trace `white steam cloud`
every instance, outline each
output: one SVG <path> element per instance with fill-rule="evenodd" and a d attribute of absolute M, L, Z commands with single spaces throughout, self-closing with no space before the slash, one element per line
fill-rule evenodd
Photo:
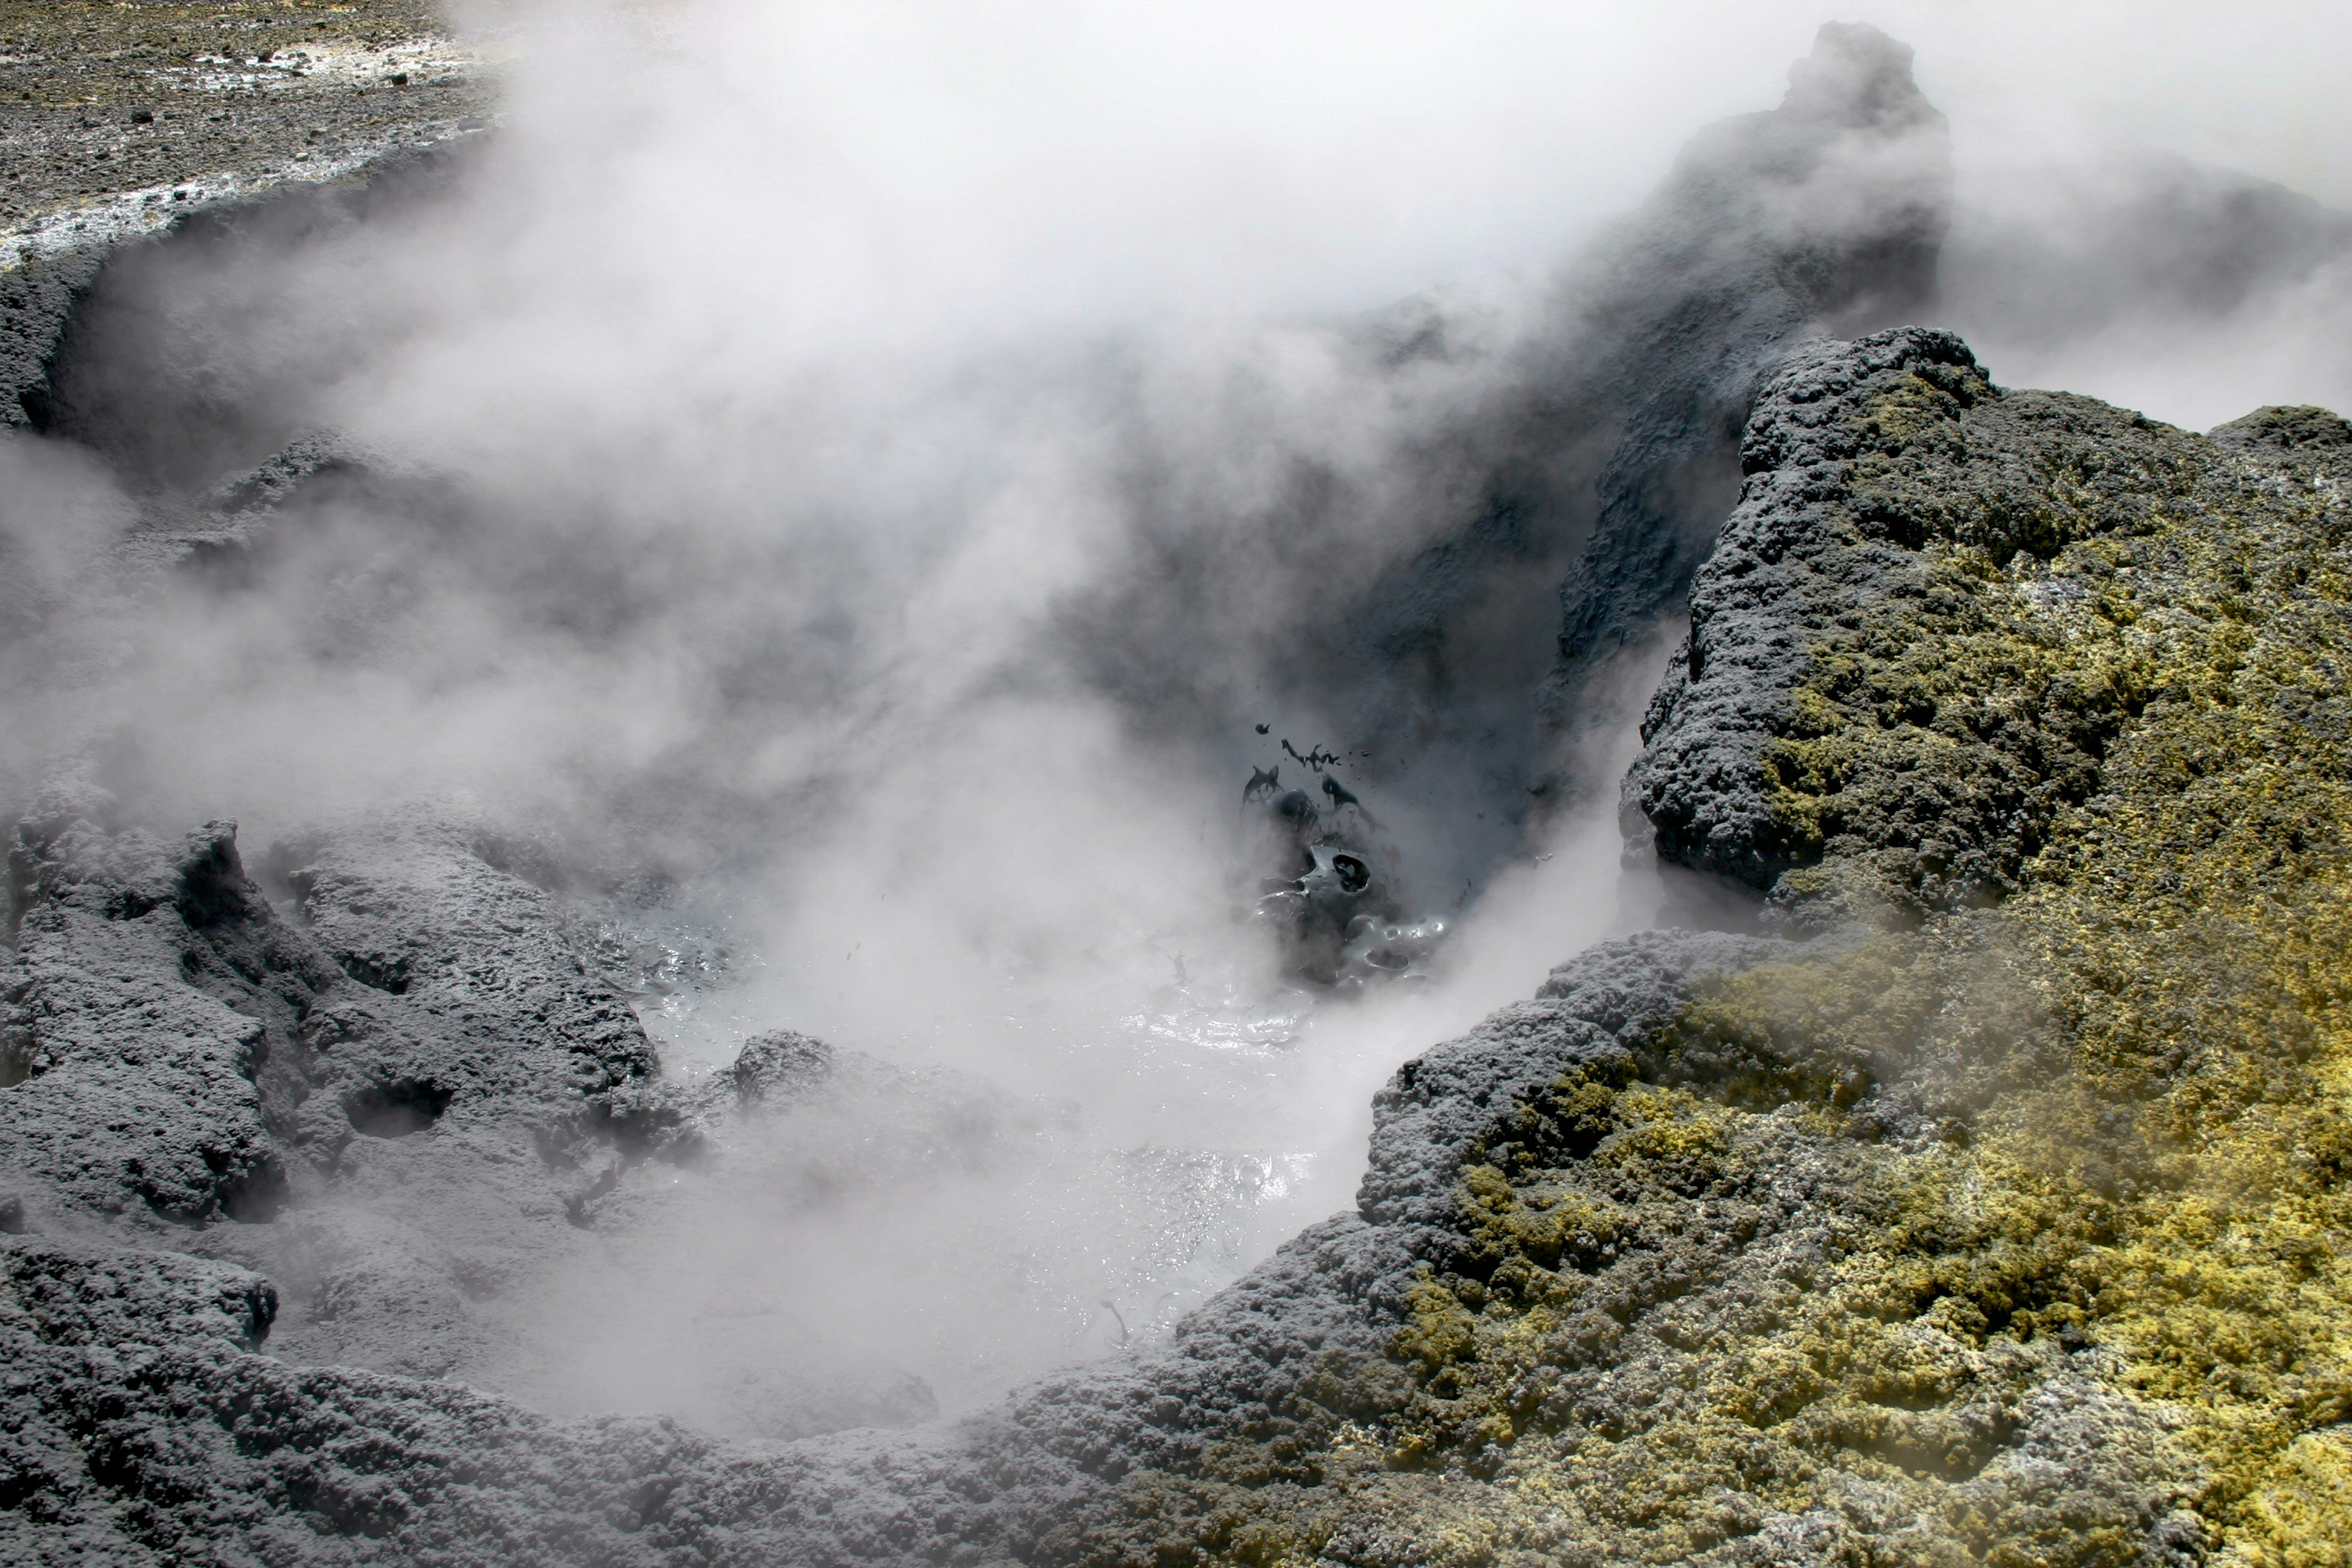
<path fill-rule="evenodd" d="M 594 1289 L 570 1276 L 517 1292 L 504 1376 L 551 1404 L 681 1407 L 724 1425 L 742 1377 L 806 1380 L 879 1344 L 956 1403 L 1168 1319 L 1352 1189 L 1373 1088 L 1400 1060 L 1533 986 L 1548 965 L 1658 910 L 1656 874 L 1622 872 L 1606 809 L 1564 820 L 1457 913 L 1451 876 L 1425 896 L 1461 929 L 1437 981 L 1338 1005 L 1286 991 L 1268 947 L 1234 918 L 1247 848 L 1231 750 L 1179 743 L 1092 689 L 1066 655 L 1072 603 L 1151 565 L 1136 521 L 1265 514 L 1307 470 L 1351 499 L 1356 559 L 1283 563 L 1233 617 L 1279 624 L 1318 571 L 1349 583 L 1455 521 L 1422 441 L 1476 402 L 1543 313 L 1557 267 L 1658 180 L 1702 123 L 1772 104 L 1822 16 L 1813 5 L 727 5 L 546 10 L 514 70 L 508 124 L 452 182 L 373 220 L 174 251 L 128 280 L 141 356 L 88 372 L 140 416 L 112 429 L 113 475 L 57 442 L 0 445 L 10 792 L 68 756 L 97 755 L 131 810 L 167 825 L 234 815 L 255 848 L 312 818 L 424 797 L 561 830 L 589 858 L 669 874 L 683 920 L 727 930 L 742 959 L 732 985 L 651 1017 L 674 1071 L 709 1068 L 751 1029 L 785 1026 L 998 1086 L 984 1153 L 941 1171 L 869 1163 L 819 1139 L 752 1152 L 632 1243 Z M 2181 205 L 2168 157 L 2202 160 L 2352 203 L 2352 104 L 2325 68 L 2352 39 L 2336 6 L 1914 3 L 1852 8 L 1918 48 L 1921 84 L 1952 121 L 1963 201 L 1946 266 L 1948 313 L 2002 381 L 2068 385 L 2199 426 L 2279 400 L 2352 405 L 2350 250 L 2284 239 L 2199 289 L 2164 275 L 2099 288 Z M 236 582 L 181 577 L 117 600 L 74 574 L 132 527 L 314 429 L 367 467 L 279 524 Z M 1405 375 L 1365 376 L 1360 315 L 1432 289 L 1486 341 Z M 1245 703 L 1261 671 L 1204 636 L 1192 679 Z M 678 1323 L 656 1306 L 680 1281 L 754 1312 Z M 1152 1189 L 1190 1182 L 1232 1201 L 1176 1228 Z M 1261 719 L 1303 744 L 1350 741 L 1269 693 Z M 1398 806 L 1401 852 L 1444 863 L 1444 825 Z M 777 1199 L 864 1176 L 876 1186 L 827 1205 Z M 2066 288 L 2103 302 L 2053 324 L 2047 302 Z M 2336 220 L 2294 206 L 2294 234 Z"/>

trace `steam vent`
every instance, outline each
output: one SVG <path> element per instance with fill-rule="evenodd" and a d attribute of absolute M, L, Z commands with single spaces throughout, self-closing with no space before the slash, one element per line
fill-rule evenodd
<path fill-rule="evenodd" d="M 2168 370 L 2243 331 L 2325 339 L 2352 320 L 2352 216 L 2247 175 L 2157 155 L 2050 176 L 2042 207 L 1978 208 L 1906 46 L 1860 22 L 1823 25 L 1777 102 L 1684 137 L 1659 185 L 1518 290 L 1172 333 L 1095 317 L 1085 268 L 1005 283 L 1076 242 L 1066 216 L 1157 176 L 1055 196 L 1052 245 L 1024 251 L 985 154 L 898 111 L 928 89 L 759 69 L 789 7 L 613 6 L 577 37 L 528 7 L 0 0 L 0 808 L 10 826 L 0 963 L 0 1564 L 1533 1568 L 1690 1563 L 1719 1568 L 2352 1568 L 2352 422 L 2294 401 L 2192 432 L 2090 396 L 2006 384 L 2001 354 Z M 854 225 L 929 161 L 897 254 Z"/>

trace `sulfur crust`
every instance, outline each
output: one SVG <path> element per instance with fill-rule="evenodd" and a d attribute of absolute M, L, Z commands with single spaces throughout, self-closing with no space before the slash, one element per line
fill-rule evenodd
<path fill-rule="evenodd" d="M 1214 1453 L 1195 1476 L 1136 1478 L 1128 1510 L 1165 1527 L 1160 1561 L 1486 1563 L 1732 1561 L 1770 1520 L 1869 1520 L 1831 1560 L 2080 1568 L 2139 1562 L 2168 1510 L 2183 1550 L 2248 1568 L 2330 1568 L 2352 1559 L 2352 1041 L 2345 1003 L 2352 986 L 2352 521 L 2330 464 L 2231 448 L 2077 398 L 1998 392 L 1975 375 L 1905 376 L 1863 402 L 1859 449 L 1842 471 L 1845 525 L 1913 551 L 1912 574 L 1814 632 L 1803 674 L 1759 757 L 1773 826 L 1795 847 L 1774 899 L 1795 921 L 1853 930 L 1708 987 L 1620 1075 L 1579 1068 L 1503 1120 L 1460 1180 L 1461 1247 L 1415 1283 L 1384 1374 L 1403 1384 L 1325 1390 L 1280 1444 Z M 2071 1399 L 2122 1483 L 2052 1506 L 2020 1483 L 2019 1435 Z M 1708 1235 L 1746 1246 L 1749 1279 L 1710 1277 Z M 1795 1170 L 1820 1209 L 1809 1231 L 1774 1203 Z M 1689 1274 L 1680 1287 L 1632 1277 L 1662 1258 Z M 1597 1396 L 1612 1378 L 1639 1387 L 1633 1405 Z"/>

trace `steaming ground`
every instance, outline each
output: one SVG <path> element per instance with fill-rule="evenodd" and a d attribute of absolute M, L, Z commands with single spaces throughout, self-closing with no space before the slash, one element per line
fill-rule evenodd
<path fill-rule="evenodd" d="M 907 996 L 903 977 L 859 957 L 905 949 L 881 909 L 828 910 L 842 952 L 765 962 L 740 944 L 745 924 L 607 927 L 610 940 L 659 964 L 668 994 L 642 1010 L 672 1074 L 714 1072 L 777 1017 L 912 1071 L 939 1104 L 893 1080 L 866 1084 L 849 1105 L 740 1126 L 709 1168 L 678 1172 L 638 1209 L 601 1219 L 597 1248 L 500 1302 L 509 1348 L 476 1375 L 543 1409 L 667 1413 L 718 1430 L 784 1437 L 873 1406 L 874 1388 L 897 1390 L 893 1415 L 971 1412 L 1055 1364 L 1150 1344 L 1292 1233 L 1352 1203 L 1374 1090 L 1401 1059 L 1535 989 L 1557 949 L 1654 924 L 1670 894 L 1656 866 L 1622 861 L 1613 810 L 1594 805 L 1492 884 L 1428 973 L 1339 997 L 1267 973 L 1243 933 L 1200 932 L 1134 952 L 1078 954 L 1072 973 L 968 973 L 941 992 Z M 1629 730 L 1612 740 L 1627 759 L 1639 741 Z"/>
<path fill-rule="evenodd" d="M 1525 784 L 1375 764 L 1347 775 L 1391 833 L 1419 913 L 1456 927 L 1425 977 L 1339 997 L 1297 985 L 1249 927 L 1250 833 L 1234 796 L 1275 737 L 1349 746 L 1349 715 L 1276 688 L 1225 628 L 1306 625 L 1424 545 L 1468 482 L 1442 438 L 1475 418 L 1557 326 L 1549 264 L 1654 180 L 1686 132 L 1727 108 L 1769 102 L 1816 16 L 1743 6 L 1700 45 L 1668 25 L 1495 9 L 1460 34 L 1220 14 L 1197 26 L 1026 13 L 1027 26 L 724 12 L 667 54 L 594 34 L 520 71 L 506 141 L 370 220 L 293 213 L 127 264 L 80 363 L 86 453 L 22 438 L 7 444 L 9 796 L 26 797 L 64 762 L 96 757 L 126 816 L 164 825 L 236 815 L 256 849 L 310 823 L 421 800 L 548 836 L 582 927 L 634 986 L 670 1075 L 710 1074 L 751 1035 L 786 1026 L 872 1056 L 826 1100 L 730 1129 L 717 1159 L 628 1189 L 582 1237 L 485 1289 L 457 1374 L 556 1411 L 639 1410 L 766 1437 L 972 1408 L 1051 1366 L 1148 1341 L 1300 1226 L 1350 1205 L 1375 1088 L 1401 1061 L 1532 990 L 1553 963 L 1698 894 L 1623 864 L 1608 790 L 1533 830 L 1463 805 Z M 2343 405 L 2344 220 L 2329 209 L 2150 157 L 2117 175 L 2085 154 L 2072 163 L 1969 164 L 1943 279 L 1949 311 L 2010 381 L 2061 381 L 2201 425 L 2287 395 Z M 1071 607 L 1169 566 L 1137 540 L 1201 537 L 1234 517 L 1265 528 L 1171 683 L 1185 700 L 1141 721 L 1074 673 Z M 158 539 L 236 520 L 208 486 L 314 434 L 341 474 L 217 574 L 156 593 Z M 1444 352 L 1406 360 L 1351 314 L 1439 280 Z M 1582 737 L 1578 770 L 1613 782 L 1637 743 L 1628 717 Z M 1637 702 L 1664 667 L 1671 626 L 1617 668 Z M 2187 211 L 2209 250 L 2149 258 L 2144 240 Z M 1536 663 L 1549 659 L 1557 577 L 1538 583 Z M 1347 526 L 1291 549 L 1285 520 L 1335 516 Z M 1991 68 L 1981 47 L 1949 56 L 1960 85 Z"/>

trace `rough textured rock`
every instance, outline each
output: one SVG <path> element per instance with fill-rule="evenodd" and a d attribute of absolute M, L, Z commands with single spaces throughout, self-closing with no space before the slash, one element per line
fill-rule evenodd
<path fill-rule="evenodd" d="M 1563 777 L 1577 735 L 1606 730 L 1649 652 L 1660 616 L 1673 616 L 1736 490 L 1738 438 L 1758 377 L 1809 331 L 1906 321 L 1928 303 L 1950 195 L 1945 122 L 1912 81 L 1909 50 L 1866 26 L 1823 29 L 1780 108 L 1720 122 L 1695 138 L 1659 192 L 1563 270 L 1554 288 L 1507 328 L 1444 300 L 1423 300 L 1379 320 L 1337 353 L 1398 407 L 1433 398 L 1433 413 L 1395 435 L 1396 469 L 1366 477 L 1340 455 L 1257 450 L 1255 428 L 1217 466 L 1267 465 L 1264 498 L 1192 497 L 1180 454 L 1160 454 L 1151 431 L 1138 434 L 1136 579 L 1073 609 L 1095 680 L 1147 715 L 1146 727 L 1196 726 L 1222 751 L 1273 709 L 1313 718 L 1339 749 L 1370 755 L 1352 777 L 1368 800 L 1405 799 L 1444 828 L 1414 851 L 1450 868 L 1404 894 L 1420 910 L 1521 851 L 1529 806 L 1604 781 Z M 1203 641 L 1231 649 L 1250 677 L 1226 690 L 1197 655 Z"/>
<path fill-rule="evenodd" d="M 26 427 L 47 416 L 51 404 L 46 387 L 57 345 L 79 304 L 105 265 L 113 247 L 102 243 L 22 259 L 5 273 L 0 287 L 0 426 Z"/>
<path fill-rule="evenodd" d="M 1996 390 L 1949 334 L 1910 329 L 1845 344 L 1824 342 L 1797 355 L 1761 395 L 1742 450 L 1750 479 L 1693 596 L 1691 635 L 1654 701 L 1625 798 L 1666 856 L 1801 900 L 1883 900 L 1909 910 L 1954 908 L 2013 893 L 2059 815 L 2095 791 L 2107 749 L 2149 700 L 2143 668 L 2118 635 L 2068 650 L 2066 611 L 2099 611 L 2137 569 L 2127 561 L 2103 568 L 2095 541 L 2147 539 L 2181 510 L 2209 519 L 2286 515 L 2305 503 L 2197 437 L 2078 396 Z M 2221 447 L 2330 462 L 2340 455 L 2345 422 L 2321 409 L 2267 409 L 2215 432 Z M 1815 879 L 1786 874 L 1823 859 L 1838 868 Z"/>
<path fill-rule="evenodd" d="M 2352 1301 L 2343 1269 L 2297 1247 L 2347 1218 L 2334 1101 L 2344 878 L 2347 608 L 2340 420 L 2320 410 L 2266 410 L 2205 440 L 2081 398 L 1996 390 L 1948 334 L 1910 331 L 1806 349 L 1769 389 L 1748 432 L 1748 489 L 1696 595 L 1691 650 L 1662 690 L 1632 790 L 1669 852 L 1745 877 L 1827 934 L 1793 945 L 1679 938 L 1588 955 L 1528 1004 L 1405 1069 L 1385 1093 L 1365 1205 L 1402 1244 L 1361 1298 L 1398 1325 L 1381 1359 L 1328 1362 L 1237 1436 L 1122 1479 L 1112 1511 L 1085 1537 L 1089 1560 L 1387 1563 L 2294 1561 L 2342 1535 L 2339 1337 Z"/>
<path fill-rule="evenodd" d="M 1950 216 L 1944 120 L 1911 80 L 1911 50 L 1867 26 L 1830 24 L 1792 78 L 1780 109 L 1714 126 L 1687 151 L 1654 205 L 1651 226 L 1618 264 L 1643 279 L 1664 308 L 1610 324 L 1623 344 L 1605 358 L 1626 431 L 1600 476 L 1595 525 L 1562 589 L 1559 664 L 1548 697 L 1560 719 L 1577 719 L 1596 660 L 1681 605 L 1697 566 L 1714 549 L 1731 458 L 1759 378 L 1784 352 L 1825 323 L 1834 330 L 1913 319 L 1934 303 L 1937 258 Z"/>
<path fill-rule="evenodd" d="M 2214 440 L 2226 446 L 2312 456 L 2338 452 L 2352 446 L 2352 422 L 2332 411 L 2309 405 L 2273 405 L 2219 426 L 2208 434 Z"/>
<path fill-rule="evenodd" d="M 465 1314 L 448 1262 L 488 1190 L 561 1229 L 598 1142 L 539 1145 L 586 1115 L 595 1095 L 648 1072 L 654 1055 L 634 1015 L 606 984 L 588 977 L 540 890 L 482 862 L 459 826 L 430 817 L 310 846 L 294 870 L 310 921 L 283 919 L 242 870 L 232 824 L 213 824 L 178 847 L 101 826 L 102 801 L 83 797 L 21 827 L 12 855 L 16 946 L 7 973 L 9 1092 L 0 1102 L 0 1134 L 22 1223 L 73 1232 L 100 1218 L 200 1227 L 187 1244 L 264 1262 L 294 1287 L 296 1338 L 337 1325 L 319 1352 L 380 1360 L 366 1325 L 387 1321 L 392 1344 L 429 1342 L 419 1310 L 446 1325 L 438 1371 L 455 1360 Z M 448 1160 L 411 1142 L 427 1131 L 466 1152 Z"/>
<path fill-rule="evenodd" d="M 2189 1563 L 2219 1549 L 2299 1551 L 2335 1527 L 2326 1510 L 2341 1275 L 2309 1234 L 2340 1225 L 2340 1115 L 2317 1085 L 2331 1071 L 2347 610 L 2336 426 L 2303 411 L 2258 416 L 2233 444 L 2180 435 L 2079 399 L 1999 393 L 1954 339 L 1919 331 L 1805 350 L 1759 407 L 1748 497 L 1699 595 L 1692 656 L 1674 675 L 1635 798 L 1754 800 L 1667 847 L 1762 879 L 1792 908 L 1903 914 L 1805 942 L 1661 932 L 1595 950 L 1556 973 L 1536 999 L 1427 1054 L 1386 1089 L 1360 1205 L 1286 1247 L 1188 1321 L 1167 1346 L 1042 1384 L 975 1421 L 902 1436 L 838 1435 L 780 1444 L 716 1442 L 660 1421 L 552 1421 L 450 1384 L 351 1370 L 298 1370 L 241 1343 L 255 1310 L 172 1318 L 169 1330 L 93 1325 L 69 1312 L 11 1362 L 19 1516 L 39 1549 L 281 1561 Z M 427 1167 L 375 1162 L 442 1149 L 470 1124 L 492 1142 L 520 1109 L 628 1190 L 628 1163 L 693 1144 L 747 1104 L 799 1103 L 846 1070 L 838 1053 L 789 1037 L 755 1041 L 730 1076 L 665 1092 L 560 937 L 544 896 L 437 819 L 369 826 L 285 861 L 309 918 L 305 940 L 337 964 L 304 1017 L 351 1018 L 354 1082 L 379 1068 L 451 1086 L 432 1125 L 352 1138 L 389 1193 Z M 195 930 L 207 910 L 251 908 L 182 886 L 225 885 L 222 857 L 90 832 L 26 860 L 27 931 L 68 918 Z M 1966 898 L 1915 868 L 1925 813 L 1871 772 L 2020 782 L 2028 813 L 1943 809 L 1945 863 L 1984 872 Z M 1762 771 L 1780 742 L 1833 743 L 1853 760 L 1810 795 Z M 1810 860 L 1770 835 L 1806 800 L 1863 790 Z M 98 1298 L 126 1254 L 39 1253 L 66 1295 Z M 425 1254 L 368 1232 L 349 1240 L 355 1268 Z M 530 1073 L 502 1066 L 527 1021 L 551 1018 Z M 255 1277 L 203 1275 L 206 1300 L 258 1300 Z M 2098 714 L 2100 747 L 2034 739 Z M 1720 759 L 1716 772 L 1660 767 L 1674 743 Z M 299 1235 L 303 1210 L 220 1237 Z M 1889 689 L 1936 700 L 1927 709 L 1854 698 Z M 2281 773 L 2283 725 L 2307 738 Z"/>
<path fill-rule="evenodd" d="M 1857 351 L 1829 342 L 1804 348 L 1760 395 L 1741 454 L 1749 479 L 1693 596 L 1691 633 L 1657 692 L 1643 728 L 1646 749 L 1625 782 L 1626 795 L 1666 857 L 1769 889 L 1800 852 L 1772 823 L 1764 769 L 1767 737 L 1800 723 L 1794 688 L 1811 666 L 1811 637 L 1834 626 L 1852 604 L 1888 602 L 1902 589 L 1917 597 L 1918 557 L 1857 518 L 1843 480 L 1867 440 L 1870 397 L 1924 372 L 1974 397 L 1983 384 L 1963 345 L 1948 334 L 1906 331 L 1866 341 Z"/>
<path fill-rule="evenodd" d="M 927 1435 L 814 1439 L 780 1447 L 716 1444 L 660 1422 L 554 1422 L 450 1386 L 343 1370 L 297 1370 L 251 1350 L 275 1310 L 276 1294 L 253 1274 L 145 1252 L 69 1252 L 26 1239 L 16 1276 L 52 1294 L 101 1297 L 159 1268 L 184 1296 L 242 1307 L 207 1316 L 185 1308 L 150 1325 L 52 1313 L 14 1363 L 8 1422 L 40 1464 L 21 1469 L 16 1505 L 36 1549 L 196 1554 L 247 1551 L 283 1562 L 514 1561 L 717 1562 L 1085 1561 L 1151 1551 L 1160 1533 L 1132 1504 L 1222 1450 L 1309 1443 L 1341 1418 L 1373 1415 L 1402 1396 L 1403 1376 L 1382 1371 L 1425 1226 L 1344 1217 L 1307 1232 L 1190 1321 L 1163 1352 L 1041 1384 L 991 1417 Z M 1468 1097 L 1504 1104 L 1514 1085 L 1574 1059 L 1595 1029 L 1638 1029 L 1689 980 L 1735 955 L 1715 938 L 1651 938 L 1561 973 L 1541 1022 L 1519 1018 L 1438 1052 L 1430 1076 L 1460 1079 Z M 1375 1181 L 1401 1192 L 1419 1171 L 1451 1168 L 1459 1152 L 1429 1144 L 1461 1132 L 1399 1100 L 1388 1110 Z M 827 1054 L 807 1040 L 778 1038 L 748 1047 L 735 1086 L 801 1084 Z M 166 1434 L 169 1441 L 94 1467 L 87 1456 L 127 1429 Z M 108 1362 L 132 1345 L 147 1373 L 127 1379 Z M 101 1389 L 112 1391 L 104 1423 L 82 1413 Z"/>
<path fill-rule="evenodd" d="M 1369 1168 L 1358 1197 L 1361 1214 L 1377 1223 L 1451 1226 L 1458 1220 L 1454 1176 L 1511 1109 L 1541 1093 L 1570 1069 L 1622 1070 L 1651 1032 L 1662 1025 L 1702 977 L 1754 964 L 1777 950 L 1767 941 L 1709 933 L 1654 932 L 1592 950 L 1554 972 L 1533 1000 L 1506 1008 L 1464 1037 L 1404 1065 L 1377 1099 Z"/>
<path fill-rule="evenodd" d="M 407 1098 L 459 1118 L 512 1110 L 517 1100 L 560 1102 L 609 1089 L 651 1070 L 654 1055 L 635 1015 L 619 994 L 593 977 L 563 935 L 548 894 L 484 858 L 478 836 L 461 822 L 421 813 L 278 847 L 275 871 L 295 892 L 307 931 L 355 984 L 306 1017 L 311 1050 L 334 1059 L 355 1094 L 389 1105 Z"/>
<path fill-rule="evenodd" d="M 0 68 L 0 124 L 6 132 L 0 182 L 0 427 L 46 426 L 58 413 L 48 376 L 60 336 L 100 274 L 123 243 L 168 230 L 194 213 L 247 203 L 273 190 L 345 179 L 398 151 L 444 141 L 484 122 L 491 85 L 478 52 L 455 43 L 436 6 L 388 0 L 334 6 L 121 6 L 74 0 L 0 5 L 6 58 Z"/>
<path fill-rule="evenodd" d="M 1036 1125 L 980 1090 L 775 1033 L 701 1082 L 671 1081 L 527 848 L 443 811 L 390 814 L 292 842 L 257 886 L 224 823 L 176 842 L 111 823 L 102 796 L 58 794 L 13 846 L 0 1103 L 0 1562 L 1512 1564 L 2326 1564 L 2348 1533 L 2346 1005 L 2352 911 L 2352 585 L 2344 497 L 2352 426 L 2323 409 L 2267 408 L 2200 438 L 2079 398 L 1997 389 L 1955 337 L 1918 329 L 1797 346 L 1809 324 L 1906 310 L 1924 300 L 1941 218 L 1940 130 L 1896 47 L 1866 29 L 1831 28 L 1780 110 L 1714 132 L 1613 256 L 1634 274 L 1579 340 L 1604 369 L 1539 367 L 1510 434 L 1558 467 L 1499 467 L 1479 519 L 1342 620 L 1422 698 L 1478 690 L 1461 638 L 1503 576 L 1551 582 L 1576 539 L 1554 698 L 1571 717 L 1612 641 L 1670 606 L 1712 539 L 1740 416 L 1741 498 L 1693 595 L 1691 637 L 1653 706 L 1627 800 L 1661 853 L 1767 892 L 1803 941 L 1662 931 L 1591 951 L 1524 1002 L 1402 1068 L 1381 1095 L 1358 1209 L 1309 1229 L 1152 1347 L 1051 1379 L 959 1426 L 728 1441 L 662 1419 L 560 1419 L 470 1390 L 513 1282 L 662 1218 L 661 1172 L 730 1159 L 750 1128 L 804 1129 L 860 1096 L 892 1104 L 866 1148 L 775 1167 L 785 1180 L 885 1182 Z M 310 442 L 214 495 L 198 527 L 154 532 L 148 565 L 234 564 L 350 458 Z M 927 1395 L 874 1384 L 814 1394 L 769 1430 L 919 1420 Z M 1460 731 L 1510 759 L 1479 787 L 1522 790 L 1520 683 Z M 40 415 L 143 428 L 156 407 L 89 382 Z M 68 310 L 87 276 L 17 269 L 31 311 Z"/>
<path fill-rule="evenodd" d="M 0 1105 L 0 1149 L 31 1215 L 42 1219 L 77 1211 L 112 1215 L 132 1207 L 173 1224 L 268 1215 L 285 1197 L 289 1128 L 308 1086 L 298 1064 L 297 1020 L 336 973 L 312 946 L 279 927 L 237 864 L 232 824 L 214 824 L 174 847 L 136 831 L 111 836 L 70 806 L 58 818 L 25 824 L 11 852 L 15 950 L 6 973 L 5 1077 L 13 1087 Z"/>

